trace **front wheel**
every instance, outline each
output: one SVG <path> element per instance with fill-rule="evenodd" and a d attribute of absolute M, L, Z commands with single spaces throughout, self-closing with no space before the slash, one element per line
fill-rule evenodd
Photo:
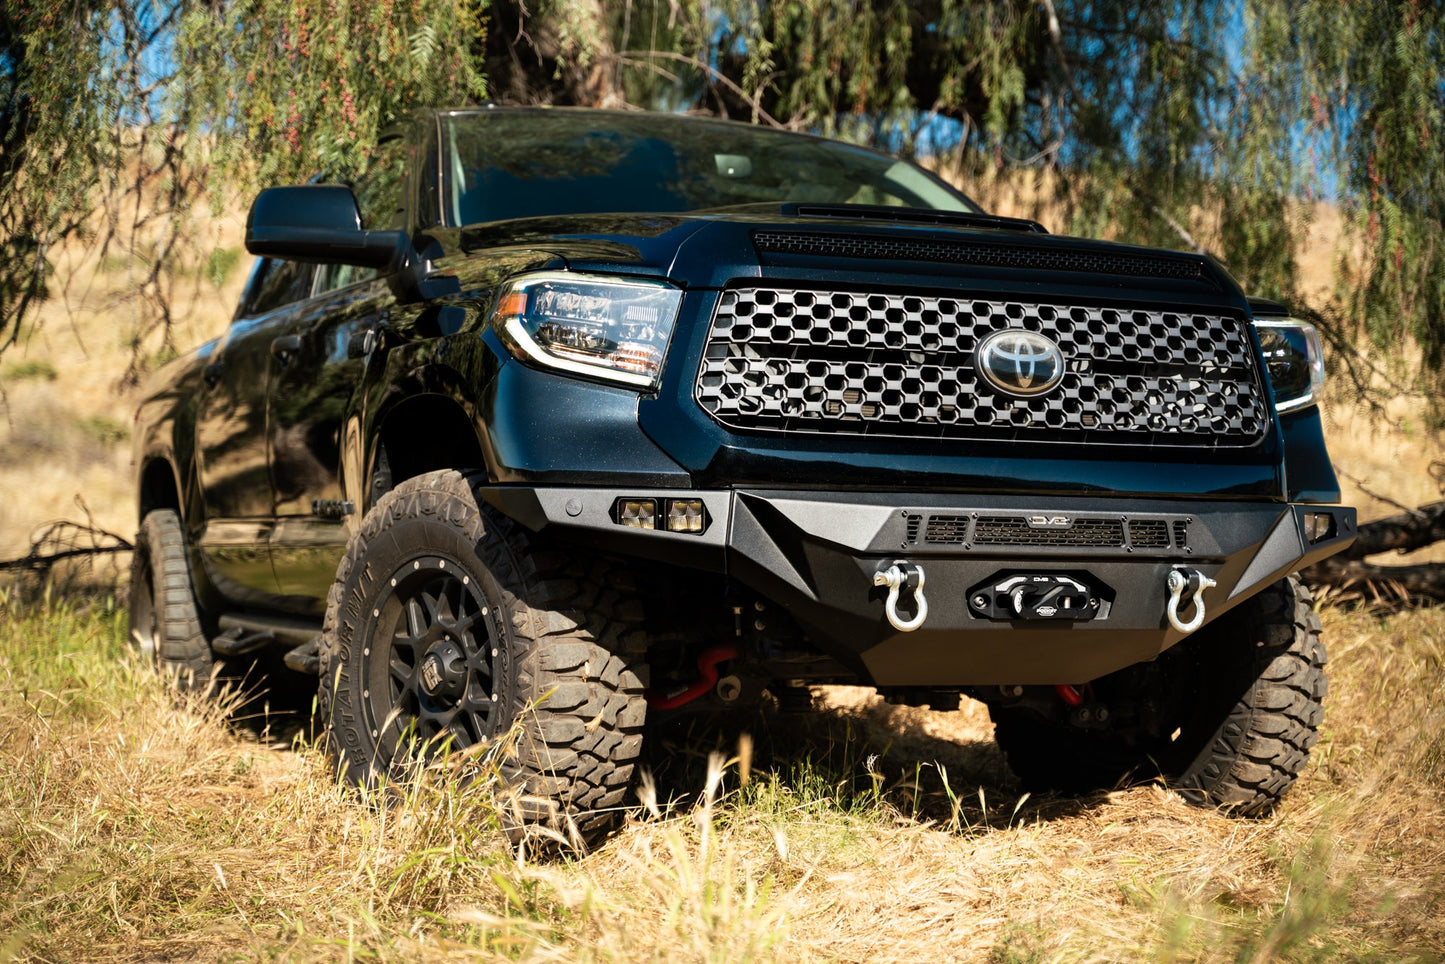
<path fill-rule="evenodd" d="M 372 787 L 430 753 L 490 744 L 518 731 L 516 758 L 504 762 L 501 770 L 520 800 L 513 829 L 520 832 L 529 824 L 549 825 L 584 845 L 596 839 L 614 822 L 629 788 L 641 746 L 645 711 L 641 611 L 617 565 L 582 554 L 550 550 L 523 529 L 476 501 L 469 477 L 445 470 L 408 480 L 377 502 L 351 541 L 331 592 L 322 643 L 320 710 L 329 727 L 329 745 L 345 778 L 355 785 Z"/>
<path fill-rule="evenodd" d="M 1070 722 L 1062 709 L 1050 716 L 1025 707 L 991 706 L 998 741 L 1011 767 L 1029 789 L 1079 792 L 1115 786 L 1127 781 L 1161 776 L 1193 803 L 1223 807 L 1243 816 L 1270 812 L 1301 773 L 1318 736 L 1327 684 L 1321 626 L 1308 590 L 1292 576 L 1273 585 L 1151 662 L 1132 667 L 1094 682 L 1088 689 L 1096 701 L 1112 710 L 1110 725 L 1085 729 Z"/>

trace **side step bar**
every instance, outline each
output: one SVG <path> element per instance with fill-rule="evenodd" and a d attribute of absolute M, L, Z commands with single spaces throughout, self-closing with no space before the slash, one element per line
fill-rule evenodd
<path fill-rule="evenodd" d="M 222 657 L 237 657 L 257 652 L 273 645 L 282 644 L 290 647 L 284 658 L 285 665 L 294 671 L 314 675 L 319 675 L 319 628 L 315 622 L 286 617 L 245 614 L 224 614 L 217 621 L 222 634 L 211 641 L 212 650 Z"/>

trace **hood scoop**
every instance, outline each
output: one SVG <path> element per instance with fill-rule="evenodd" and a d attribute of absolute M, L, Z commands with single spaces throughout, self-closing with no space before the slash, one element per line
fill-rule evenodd
<path fill-rule="evenodd" d="M 1197 256 L 1127 251 L 1104 251 L 1062 245 L 983 241 L 895 234 L 785 230 L 758 230 L 751 236 L 759 254 L 855 259 L 873 261 L 901 261 L 1116 276 L 1185 281 L 1206 281 L 1203 259 Z"/>
<path fill-rule="evenodd" d="M 1041 234 L 1049 233 L 1042 225 L 1032 220 L 996 216 L 976 212 L 956 211 L 890 206 L 851 204 L 817 204 L 790 202 L 781 205 L 781 215 L 788 217 L 866 221 L 885 221 L 1002 230 Z"/>

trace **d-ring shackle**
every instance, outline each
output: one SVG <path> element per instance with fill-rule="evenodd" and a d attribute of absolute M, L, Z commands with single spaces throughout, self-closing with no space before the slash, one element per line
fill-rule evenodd
<path fill-rule="evenodd" d="M 1167 578 L 1167 585 L 1170 595 L 1166 611 L 1171 626 L 1182 633 L 1191 633 L 1200 627 L 1206 617 L 1205 605 L 1202 594 L 1204 589 L 1217 586 L 1216 582 L 1198 571 L 1174 569 L 1170 571 Z M 1182 622 L 1179 616 L 1179 605 L 1187 594 L 1195 608 L 1194 616 L 1188 623 Z"/>
<path fill-rule="evenodd" d="M 925 573 L 921 566 L 901 560 L 894 563 L 887 569 L 874 573 L 873 586 L 887 586 L 889 590 L 885 605 L 885 612 L 891 625 L 901 632 L 910 632 L 919 628 L 927 618 L 928 606 L 923 590 L 925 582 Z M 897 605 L 900 589 L 912 590 L 917 609 L 913 618 L 904 621 L 898 614 Z"/>

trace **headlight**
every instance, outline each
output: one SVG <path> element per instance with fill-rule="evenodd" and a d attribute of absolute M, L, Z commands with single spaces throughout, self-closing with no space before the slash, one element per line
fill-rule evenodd
<path fill-rule="evenodd" d="M 1324 366 L 1321 340 L 1315 327 L 1308 323 L 1291 319 L 1264 319 L 1253 322 L 1257 331 L 1277 410 L 1284 413 L 1316 402 L 1323 387 L 1324 379 Z"/>
<path fill-rule="evenodd" d="M 649 389 L 657 386 L 662 365 L 681 302 L 682 292 L 665 284 L 572 273 L 548 273 L 519 276 L 503 285 L 490 320 L 514 355 L 551 368 Z"/>

